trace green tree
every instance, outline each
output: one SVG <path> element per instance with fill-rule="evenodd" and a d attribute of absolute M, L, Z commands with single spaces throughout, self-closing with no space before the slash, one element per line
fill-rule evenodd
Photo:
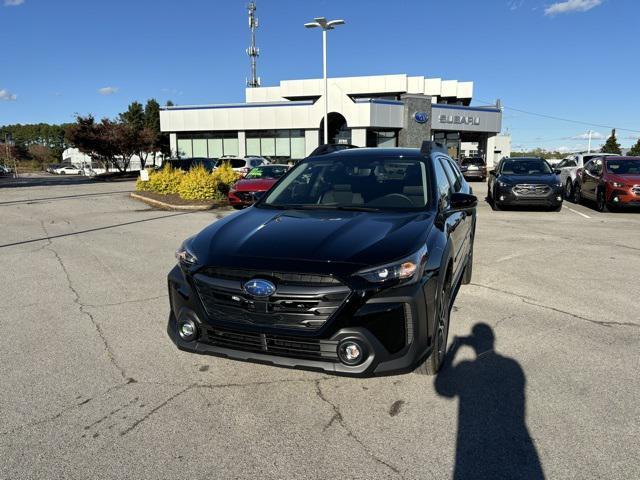
<path fill-rule="evenodd" d="M 126 112 L 121 113 L 119 116 L 121 122 L 125 124 L 130 126 L 136 130 L 142 130 L 145 126 L 145 112 L 141 103 L 134 101 L 129 106 Z"/>
<path fill-rule="evenodd" d="M 607 140 L 600 150 L 601 153 L 609 153 L 621 155 L 621 150 L 620 145 L 617 140 L 615 132 L 615 129 L 613 129 L 611 135 Z"/>
<path fill-rule="evenodd" d="M 630 156 L 640 156 L 640 137 L 638 140 L 629 151 L 628 154 Z"/>
<path fill-rule="evenodd" d="M 154 99 L 149 99 L 146 104 L 144 109 L 145 119 L 145 126 L 152 136 L 153 165 L 156 166 L 156 155 L 158 151 L 164 152 L 164 143 L 169 144 L 168 134 L 162 134 L 160 126 L 160 104 Z"/>

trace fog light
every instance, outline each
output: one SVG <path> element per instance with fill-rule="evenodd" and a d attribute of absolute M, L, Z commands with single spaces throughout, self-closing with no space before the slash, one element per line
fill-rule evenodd
<path fill-rule="evenodd" d="M 619 202 L 619 198 L 618 196 L 614 196 L 613 198 L 613 202 Z"/>
<path fill-rule="evenodd" d="M 186 319 L 188 320 L 181 321 L 178 326 L 178 332 L 181 338 L 186 341 L 190 341 L 195 339 L 197 335 L 197 327 L 193 321 L 194 320 Z"/>
<path fill-rule="evenodd" d="M 562 199 L 562 197 L 561 196 L 557 196 L 556 199 L 557 201 L 561 201 Z"/>
<path fill-rule="evenodd" d="M 338 347 L 338 355 L 340 359 L 344 364 L 351 365 L 355 365 L 360 364 L 364 357 L 364 348 L 358 343 L 354 341 L 349 340 L 341 343 Z"/>
<path fill-rule="evenodd" d="M 503 195 L 500 196 L 500 201 L 504 201 L 505 200 L 505 196 Z"/>

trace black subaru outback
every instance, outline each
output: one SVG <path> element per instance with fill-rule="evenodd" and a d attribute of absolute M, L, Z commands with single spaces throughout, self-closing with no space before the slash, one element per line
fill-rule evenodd
<path fill-rule="evenodd" d="M 179 262 L 168 276 L 171 312 L 167 330 L 171 338 L 181 350 L 285 366 L 364 376 L 415 371 L 428 374 L 437 373 L 446 350 L 449 314 L 459 285 L 471 280 L 477 200 L 456 164 L 439 144 L 426 141 L 421 149 L 347 149 L 309 157 L 290 170 L 254 206 L 217 221 L 184 242 L 176 254 Z"/>

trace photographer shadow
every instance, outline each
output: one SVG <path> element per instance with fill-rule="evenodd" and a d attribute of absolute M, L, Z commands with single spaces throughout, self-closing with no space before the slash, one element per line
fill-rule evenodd
<path fill-rule="evenodd" d="M 494 350 L 494 332 L 488 324 L 478 323 L 472 328 L 472 335 L 455 339 L 435 380 L 435 388 L 438 394 L 448 398 L 459 397 L 456 457 L 453 478 L 457 480 L 480 479 L 519 479 L 536 480 L 544 478 L 543 470 L 534 444 L 529 434 L 525 420 L 525 375 L 517 361 L 499 354 Z M 476 359 L 461 361 L 453 367 L 453 361 L 461 345 L 470 346 L 475 351 Z"/>

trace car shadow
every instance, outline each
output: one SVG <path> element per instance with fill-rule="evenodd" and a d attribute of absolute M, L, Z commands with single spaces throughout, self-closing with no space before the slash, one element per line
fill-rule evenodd
<path fill-rule="evenodd" d="M 466 479 L 518 479 L 537 480 L 545 477 L 536 448 L 526 426 L 525 415 L 525 393 L 526 377 L 519 363 L 513 359 L 499 354 L 494 349 L 494 332 L 488 324 L 478 323 L 473 327 L 471 336 L 454 339 L 442 367 L 434 382 L 435 389 L 439 395 L 449 398 L 459 397 L 456 456 L 453 478 L 459 480 Z M 475 359 L 461 361 L 454 366 L 453 361 L 459 348 L 464 345 L 471 347 L 476 353 Z"/>

